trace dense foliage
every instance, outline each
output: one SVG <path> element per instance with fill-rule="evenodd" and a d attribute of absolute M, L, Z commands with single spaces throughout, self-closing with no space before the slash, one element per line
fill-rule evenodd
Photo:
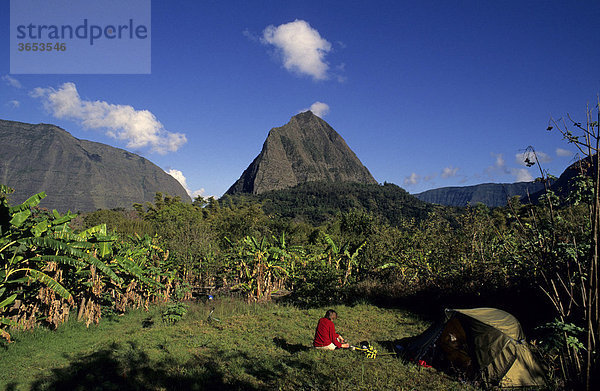
<path fill-rule="evenodd" d="M 384 183 L 383 185 L 342 182 L 307 182 L 288 189 L 267 192 L 257 195 L 227 195 L 221 200 L 225 204 L 239 205 L 245 202 L 261 203 L 266 215 L 305 221 L 314 225 L 321 224 L 334 218 L 339 214 L 353 210 L 360 210 L 380 216 L 389 224 L 396 225 L 406 218 L 424 219 L 433 206 L 417 199 L 398 186 L 390 183 Z"/>

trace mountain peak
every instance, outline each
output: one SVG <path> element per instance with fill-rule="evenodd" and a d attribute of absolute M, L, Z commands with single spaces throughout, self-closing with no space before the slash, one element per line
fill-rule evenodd
<path fill-rule="evenodd" d="M 243 173 L 239 180 L 230 187 L 226 194 L 245 193 L 261 194 L 268 191 L 289 188 L 301 183 L 321 181 L 336 182 L 377 183 L 339 134 L 327 123 L 309 110 L 293 116 L 286 125 L 271 129 L 260 153 Z"/>
<path fill-rule="evenodd" d="M 310 110 L 309 110 L 298 113 L 294 116 L 293 116 L 291 120 L 303 121 L 307 121 L 313 118 L 317 118 L 322 119 L 319 117 Z"/>

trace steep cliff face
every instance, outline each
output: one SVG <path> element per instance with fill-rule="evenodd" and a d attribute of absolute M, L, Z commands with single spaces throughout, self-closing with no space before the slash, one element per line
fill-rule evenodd
<path fill-rule="evenodd" d="M 152 201 L 156 192 L 178 196 L 185 200 L 190 200 L 184 188 L 172 177 L 148 160 L 130 152 L 99 143 L 77 139 L 61 128 L 47 124 L 30 124 L 0 120 L 0 183 L 13 187 L 16 191 L 10 197 L 12 203 L 22 202 L 30 196 L 43 190 L 48 195 L 39 206 L 62 211 L 89 211 L 101 208 L 131 208 L 132 204 L 138 202 Z"/>
<path fill-rule="evenodd" d="M 281 127 L 271 129 L 260 153 L 243 173 L 241 177 L 230 187 L 226 194 L 246 193 L 259 194 L 269 191 L 289 188 L 302 183 L 319 181 L 336 182 L 350 182 L 370 184 L 377 183 L 368 170 L 361 162 L 339 134 L 326 122 L 311 112 L 307 111 L 292 117 L 289 123 Z"/>

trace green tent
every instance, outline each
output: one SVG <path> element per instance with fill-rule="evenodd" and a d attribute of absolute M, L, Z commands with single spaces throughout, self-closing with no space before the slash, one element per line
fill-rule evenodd
<path fill-rule="evenodd" d="M 534 357 L 527 343 L 521 326 L 516 318 L 507 312 L 493 308 L 476 308 L 474 309 L 445 309 L 445 319 L 433 325 L 420 335 L 411 340 L 405 348 L 405 354 L 415 361 L 428 360 L 434 364 L 441 361 L 471 377 L 480 376 L 488 386 L 513 387 L 545 386 L 544 370 Z"/>

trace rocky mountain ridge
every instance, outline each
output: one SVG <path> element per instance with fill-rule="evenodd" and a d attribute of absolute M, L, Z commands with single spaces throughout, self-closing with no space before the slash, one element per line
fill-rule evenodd
<path fill-rule="evenodd" d="M 21 202 L 34 194 L 45 191 L 47 196 L 39 206 L 62 211 L 90 211 L 98 209 L 131 208 L 133 203 L 140 203 L 153 200 L 156 192 L 178 196 L 185 200 L 190 200 L 188 194 L 178 181 L 148 160 L 136 154 L 100 143 L 77 139 L 65 130 L 51 124 L 31 124 L 0 119 L 0 182 L 15 189 L 15 193 L 9 195 L 12 205 Z"/>
<path fill-rule="evenodd" d="M 239 179 L 229 188 L 226 194 L 237 194 L 242 193 L 259 194 L 274 190 L 290 188 L 302 183 L 323 181 L 330 182 L 346 182 L 370 184 L 377 183 L 368 170 L 349 147 L 341 136 L 326 122 L 310 111 L 306 111 L 295 116 L 284 126 L 271 129 L 259 154 L 243 173 Z"/>

